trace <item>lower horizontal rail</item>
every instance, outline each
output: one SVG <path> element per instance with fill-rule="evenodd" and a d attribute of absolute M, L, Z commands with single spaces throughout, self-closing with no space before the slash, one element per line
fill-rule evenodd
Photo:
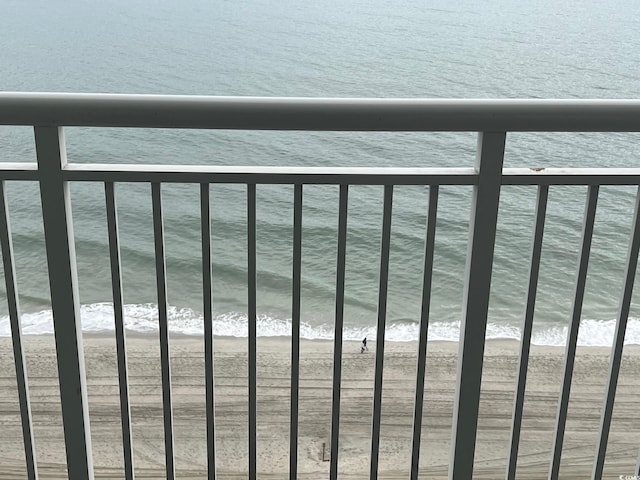
<path fill-rule="evenodd" d="M 69 181 L 112 181 L 116 182 L 207 183 L 272 184 L 292 184 L 296 183 L 317 184 L 354 184 L 373 185 L 398 184 L 415 185 L 435 183 L 440 184 L 473 185 L 476 180 L 475 170 L 471 168 L 393 168 L 383 167 L 379 168 L 363 167 L 287 167 L 174 165 L 100 164 L 72 164 L 64 170 L 65 179 Z M 640 181 L 640 169 L 637 169 L 638 178 Z"/>
<path fill-rule="evenodd" d="M 376 167 L 244 167 L 230 166 L 106 164 L 69 164 L 63 171 L 64 180 L 72 181 L 175 183 L 232 183 L 293 184 L 297 183 L 316 184 L 386 185 L 477 185 L 477 174 L 474 168 L 398 168 Z M 503 168 L 501 185 L 640 185 L 640 168 L 555 168 Z M 0 163 L 0 180 L 36 181 L 39 177 L 36 163 Z"/>

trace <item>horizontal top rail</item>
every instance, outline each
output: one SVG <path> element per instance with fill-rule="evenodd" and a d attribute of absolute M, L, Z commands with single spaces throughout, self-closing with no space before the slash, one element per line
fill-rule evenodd
<path fill-rule="evenodd" d="M 0 125 L 118 127 L 221 129 L 274 130 L 357 131 L 498 131 L 631 132 L 640 131 L 640 100 L 488 99 L 424 99 L 230 97 L 117 94 L 0 92 Z"/>

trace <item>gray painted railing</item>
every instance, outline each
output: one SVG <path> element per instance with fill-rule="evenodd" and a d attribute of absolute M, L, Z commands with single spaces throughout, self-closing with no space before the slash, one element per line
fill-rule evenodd
<path fill-rule="evenodd" d="M 0 163 L 0 239 L 4 264 L 28 476 L 37 479 L 33 432 L 21 332 L 13 250 L 3 182 L 10 180 L 39 181 L 42 202 L 69 478 L 94 478 L 71 213 L 68 182 L 99 181 L 105 186 L 116 330 L 125 475 L 128 480 L 134 478 L 118 234 L 114 182 L 146 182 L 152 185 L 152 194 L 161 352 L 166 477 L 175 478 L 162 204 L 162 183 L 199 183 L 201 192 L 208 465 L 210 479 L 216 474 L 212 320 L 209 185 L 214 182 L 247 184 L 249 352 L 249 479 L 257 477 L 256 422 L 256 184 L 294 184 L 293 319 L 290 438 L 290 478 L 297 478 L 301 239 L 303 184 L 339 184 L 340 188 L 337 264 L 330 478 L 338 477 L 341 368 L 348 191 L 350 185 L 385 185 L 378 305 L 378 339 L 384 339 L 390 234 L 394 185 L 430 185 L 430 195 L 424 259 L 423 300 L 418 348 L 411 467 L 411 479 L 418 478 L 431 280 L 439 185 L 472 185 L 473 190 L 449 475 L 452 479 L 472 478 L 484 345 L 490 287 L 500 189 L 502 185 L 537 185 L 539 190 L 530 266 L 530 279 L 522 332 L 507 478 L 515 478 L 533 316 L 549 185 L 584 185 L 589 186 L 562 391 L 560 396 L 549 479 L 558 478 L 576 346 L 599 185 L 640 185 L 640 168 L 557 169 L 502 168 L 506 135 L 511 131 L 640 132 L 640 101 L 618 100 L 429 100 L 252 98 L 119 95 L 0 93 L 0 125 L 34 126 L 37 164 Z M 67 164 L 63 131 L 64 126 L 350 131 L 479 131 L 475 168 L 369 168 L 223 167 L 219 166 Z M 626 326 L 640 246 L 639 193 L 630 247 L 592 478 L 602 476 Z M 376 352 L 370 478 L 377 479 L 384 355 L 383 340 Z"/>

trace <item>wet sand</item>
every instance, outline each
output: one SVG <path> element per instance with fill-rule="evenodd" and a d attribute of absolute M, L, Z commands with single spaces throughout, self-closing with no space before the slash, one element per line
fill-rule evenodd
<path fill-rule="evenodd" d="M 206 478 L 206 442 L 204 368 L 202 338 L 175 336 L 171 341 L 176 470 L 178 478 Z M 486 347 L 474 478 L 505 478 L 518 359 L 517 341 L 489 341 Z M 288 339 L 260 339 L 258 347 L 258 477 L 263 478 L 286 478 L 289 469 L 290 343 Z M 220 478 L 247 478 L 247 339 L 216 338 L 215 372 L 216 388 L 216 437 L 217 469 Z M 155 336 L 131 336 L 127 338 L 135 467 L 137 478 L 164 478 L 163 414 L 158 341 Z M 328 478 L 328 455 L 330 438 L 333 343 L 322 341 L 301 342 L 298 478 Z M 84 338 L 95 472 L 97 478 L 123 478 L 123 469 L 115 342 L 113 337 L 89 335 Z M 534 347 L 530 363 L 517 478 L 541 478 L 547 476 L 563 367 L 563 347 Z M 609 349 L 592 347 L 578 349 L 561 470 L 561 478 L 588 478 L 591 472 L 609 364 Z M 407 478 L 409 473 L 417 345 L 413 343 L 387 343 L 385 350 L 385 362 L 380 453 L 380 478 Z M 375 351 L 375 344 L 370 342 L 370 352 L 361 355 L 357 343 L 344 344 L 339 466 L 340 478 L 368 478 Z M 28 335 L 25 340 L 38 462 L 41 478 L 66 478 L 65 455 L 53 337 Z M 457 344 L 444 342 L 429 343 L 420 469 L 422 478 L 447 478 L 457 356 Z M 607 456 L 605 479 L 633 474 L 640 444 L 640 348 L 626 346 Z M 17 393 L 10 339 L 2 338 L 0 348 L 0 479 L 26 478 Z"/>

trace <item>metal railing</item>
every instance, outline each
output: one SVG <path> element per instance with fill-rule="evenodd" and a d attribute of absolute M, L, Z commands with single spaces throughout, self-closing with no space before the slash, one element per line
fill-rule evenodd
<path fill-rule="evenodd" d="M 209 479 L 216 475 L 211 274 L 209 184 L 234 183 L 247 185 L 249 364 L 248 400 L 249 406 L 249 479 L 256 479 L 256 376 L 256 184 L 294 184 L 293 297 L 291 371 L 290 478 L 297 478 L 302 206 L 304 184 L 340 185 L 331 434 L 330 479 L 338 478 L 340 399 L 348 192 L 351 185 L 385 185 L 380 266 L 374 396 L 372 423 L 370 478 L 378 478 L 378 470 L 390 235 L 394 185 L 429 185 L 430 190 L 423 273 L 422 308 L 418 344 L 411 466 L 411 480 L 418 478 L 430 296 L 439 185 L 471 185 L 473 192 L 461 330 L 449 476 L 452 480 L 472 478 L 484 348 L 491 277 L 501 185 L 538 185 L 536 218 L 531 255 L 528 293 L 522 332 L 507 478 L 515 479 L 532 324 L 549 185 L 587 185 L 588 191 L 572 316 L 566 350 L 563 382 L 558 409 L 549 479 L 558 477 L 599 185 L 640 185 L 640 168 L 557 169 L 502 168 L 507 131 L 640 132 L 640 101 L 311 99 L 198 97 L 129 95 L 0 93 L 0 125 L 34 126 L 37 164 L 0 163 L 0 233 L 16 369 L 28 478 L 37 479 L 34 440 L 22 340 L 12 244 L 3 182 L 28 179 L 40 185 L 69 478 L 94 478 L 69 191 L 68 182 L 102 182 L 105 188 L 116 332 L 125 477 L 134 478 L 118 229 L 114 182 L 142 182 L 151 183 L 160 334 L 166 477 L 175 478 L 173 428 L 162 201 L 163 182 L 200 184 L 206 373 L 207 435 Z M 479 131 L 475 168 L 338 168 L 194 166 L 186 165 L 67 164 L 63 131 L 65 126 L 268 130 L 370 131 Z M 625 278 L 593 471 L 595 480 L 602 475 L 628 314 L 640 245 L 639 195 L 637 200 Z"/>

